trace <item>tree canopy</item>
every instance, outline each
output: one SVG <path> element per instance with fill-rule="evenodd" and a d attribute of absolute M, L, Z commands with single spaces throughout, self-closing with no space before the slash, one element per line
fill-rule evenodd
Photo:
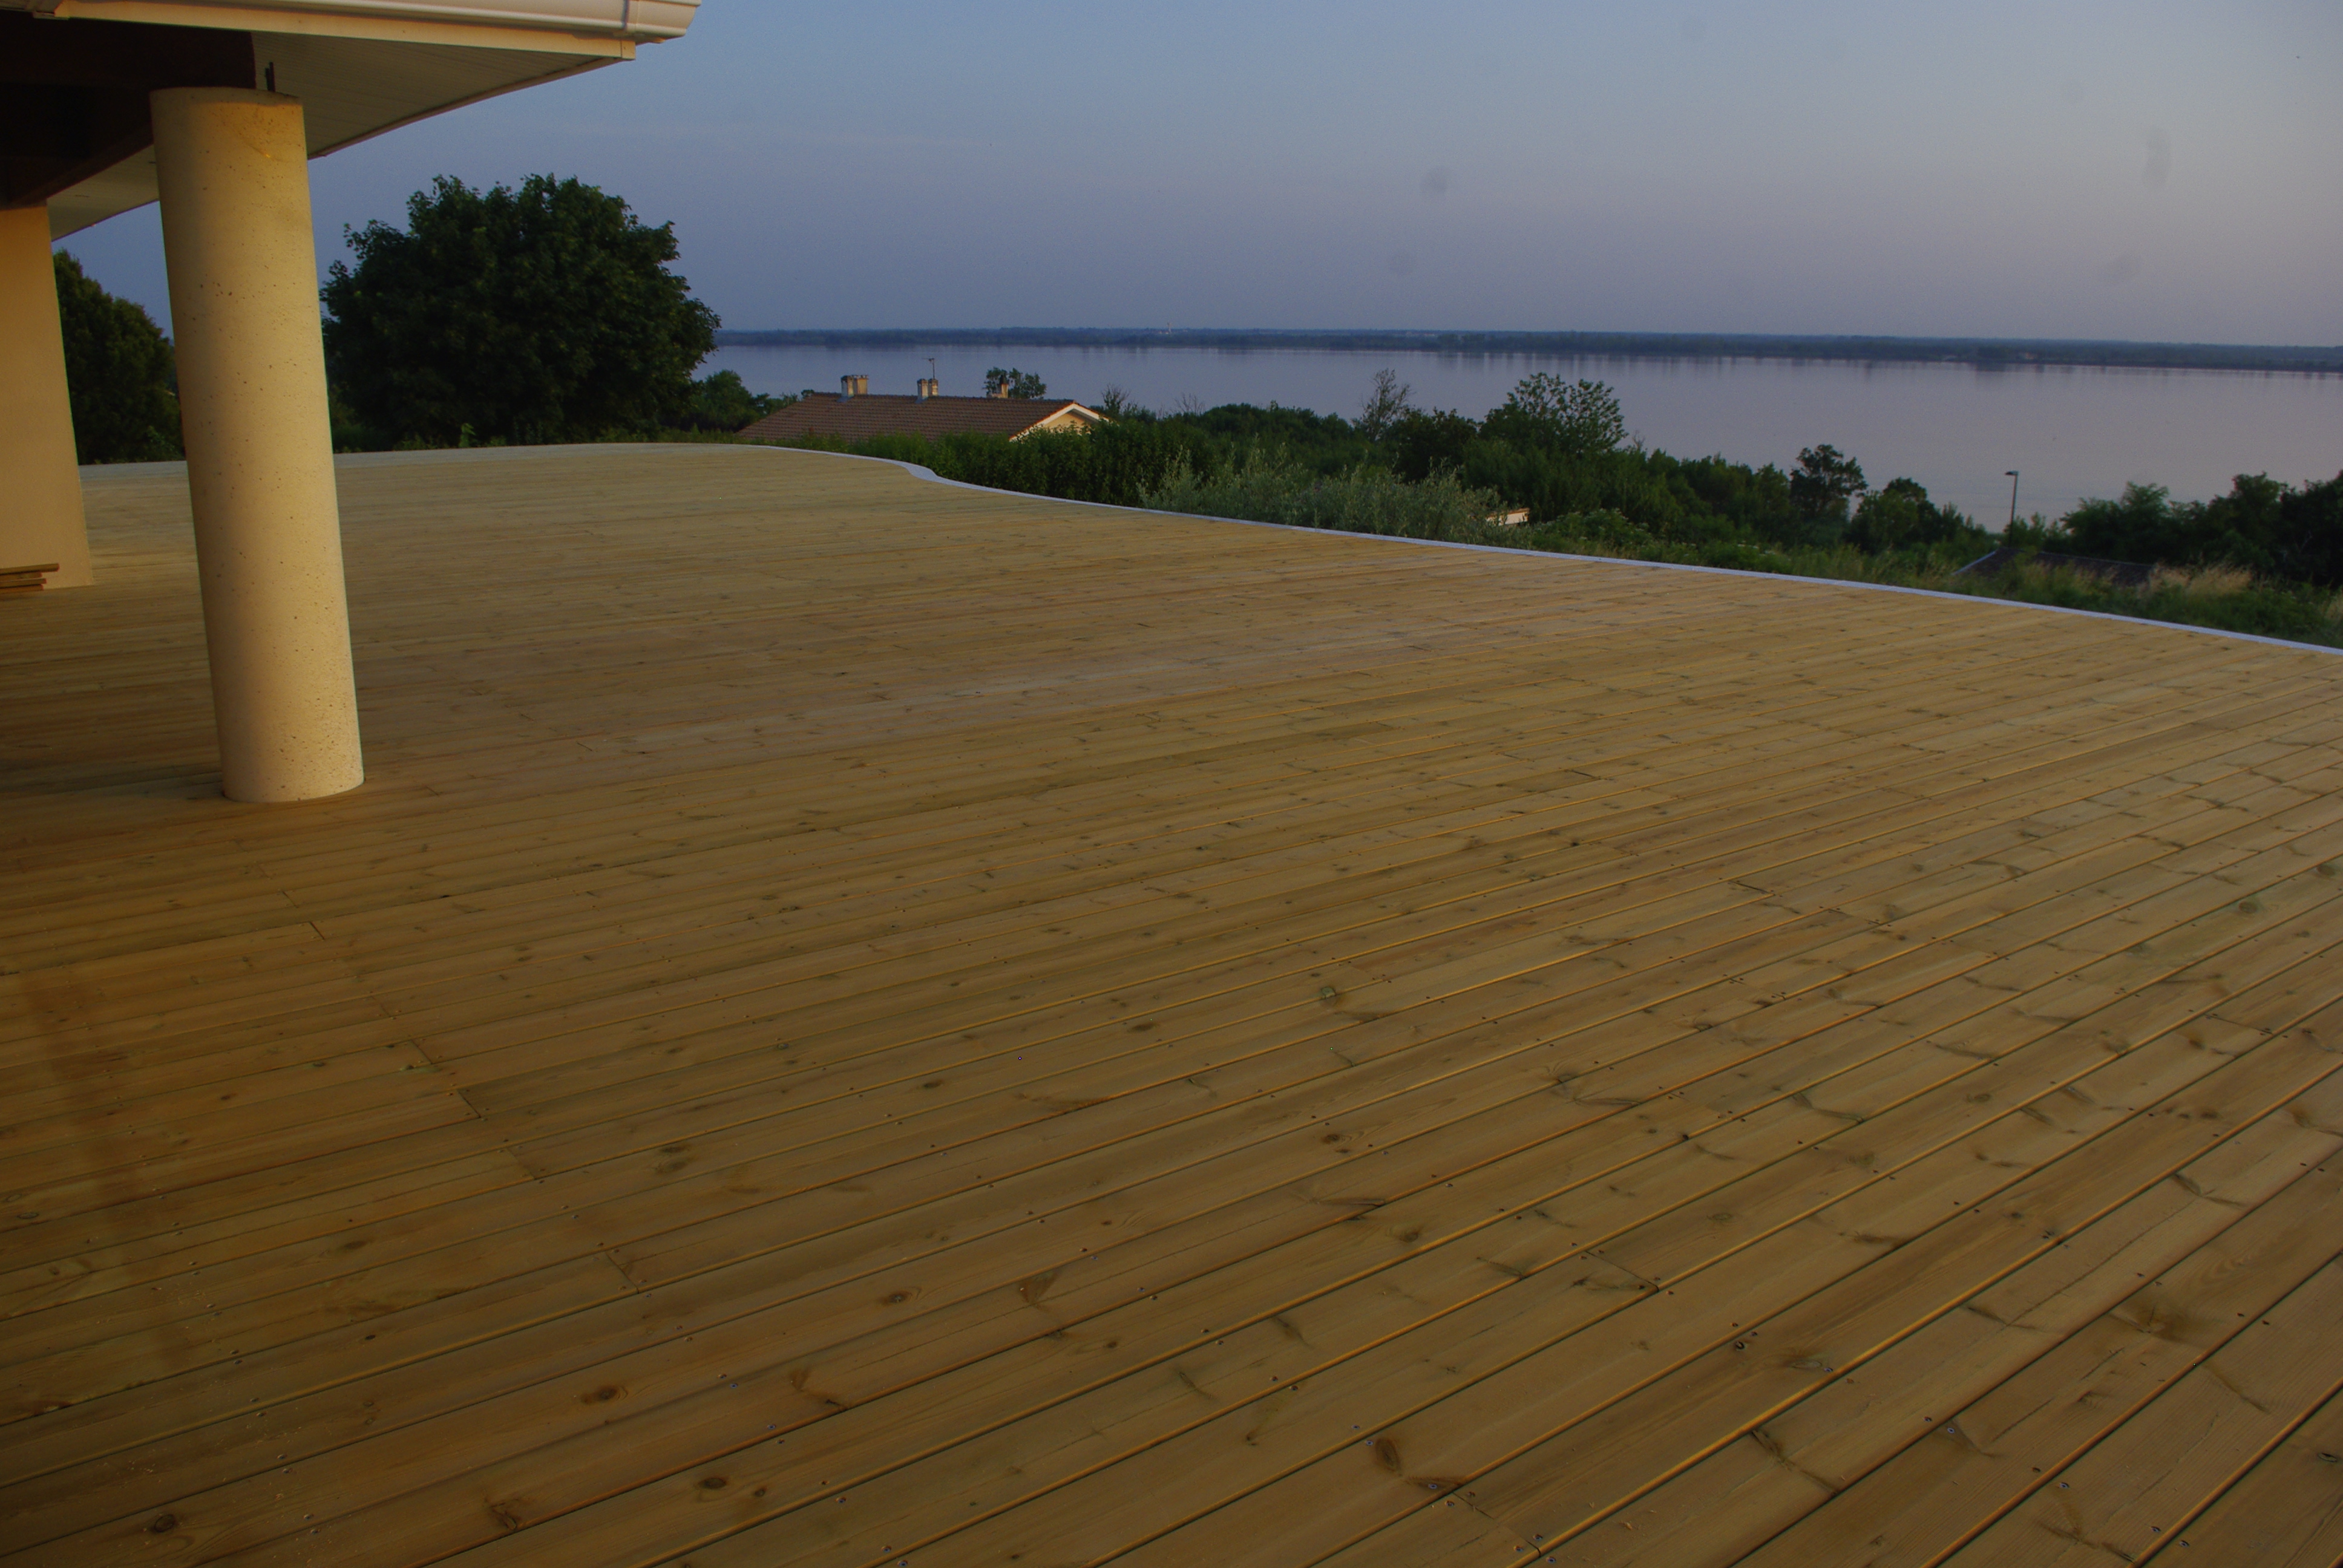
<path fill-rule="evenodd" d="M 692 383 L 690 403 L 681 421 L 688 428 L 734 433 L 795 399 L 751 392 L 737 371 L 720 370 Z"/>
<path fill-rule="evenodd" d="M 1484 437 L 1575 458 L 1593 457 L 1614 451 L 1626 439 L 1625 425 L 1618 400 L 1608 385 L 1583 378 L 1572 384 L 1553 372 L 1536 372 L 1519 382 L 1503 405 L 1492 411 L 1482 426 Z"/>
<path fill-rule="evenodd" d="M 1924 487 L 1909 477 L 1896 477 L 1877 491 L 1861 497 L 1845 536 L 1847 542 L 1870 554 L 1948 543 L 1971 538 L 1976 529 L 1966 516 L 1955 508 L 1941 507 L 1930 500 Z"/>
<path fill-rule="evenodd" d="M 1790 474 L 1788 483 L 1790 498 L 1807 526 L 1802 543 L 1828 543 L 1838 538 L 1847 528 L 1851 506 L 1865 494 L 1867 484 L 1859 462 L 1827 443 L 1800 450 L 1797 467 Z"/>
<path fill-rule="evenodd" d="M 679 253 L 671 225 L 645 226 L 622 199 L 578 181 L 543 175 L 479 191 L 444 176 L 410 198 L 406 229 L 377 221 L 346 234 L 356 263 L 335 263 L 322 294 L 327 368 L 336 396 L 356 419 L 385 440 L 558 442 L 683 424 L 694 410 L 693 370 L 711 349 L 718 318 L 667 266 Z"/>
<path fill-rule="evenodd" d="M 1043 379 L 1039 374 L 1023 372 L 1014 367 L 993 367 L 987 371 L 985 381 L 988 395 L 1018 398 L 1040 398 L 1046 396 L 1046 387 Z"/>
<path fill-rule="evenodd" d="M 53 257 L 77 460 L 84 464 L 172 459 L 182 452 L 174 355 L 171 344 L 142 306 L 115 297 L 85 275 L 75 256 L 60 250 Z"/>
<path fill-rule="evenodd" d="M 1413 410 L 1412 387 L 1401 380 L 1394 370 L 1386 367 L 1376 371 L 1355 427 L 1361 436 L 1372 443 L 1383 440 L 1396 422 Z"/>
<path fill-rule="evenodd" d="M 2291 487 L 2263 475 L 2238 475 L 2229 493 L 2203 502 L 2175 502 L 2164 486 L 2128 484 L 2119 499 L 2088 499 L 2069 513 L 2046 542 L 2053 548 L 2143 563 L 2223 564 L 2328 587 L 2343 586 L 2343 477 Z"/>

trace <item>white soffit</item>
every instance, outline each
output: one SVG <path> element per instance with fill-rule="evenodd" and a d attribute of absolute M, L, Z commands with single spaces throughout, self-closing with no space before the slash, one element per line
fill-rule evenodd
<path fill-rule="evenodd" d="M 254 34 L 256 80 L 263 80 L 273 65 L 277 91 L 304 100 L 310 155 L 317 157 L 426 116 L 550 79 L 600 66 L 619 56 L 560 52 L 485 48 L 427 43 L 388 43 L 299 34 Z"/>
<path fill-rule="evenodd" d="M 278 91 L 304 100 L 309 151 L 314 157 L 467 103 L 609 64 L 614 56 L 356 40 L 297 34 L 254 35 L 256 81 L 274 65 Z M 157 185 L 152 146 L 48 199 L 52 238 L 58 238 L 156 199 Z"/>
<path fill-rule="evenodd" d="M 322 155 L 447 109 L 633 56 L 637 42 L 679 37 L 689 25 L 699 0 L 496 0 L 476 5 L 455 0 L 264 0 L 259 4 L 215 3 L 211 0 L 0 0 L 0 8 L 53 15 L 68 26 L 74 18 L 249 30 L 253 37 L 256 85 L 273 65 L 277 90 L 304 101 L 311 156 Z M 156 199 L 156 185 L 151 147 L 49 198 L 51 236 L 57 238 Z"/>

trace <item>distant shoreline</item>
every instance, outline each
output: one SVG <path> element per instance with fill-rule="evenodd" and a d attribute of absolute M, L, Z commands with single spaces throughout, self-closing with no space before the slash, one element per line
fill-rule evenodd
<path fill-rule="evenodd" d="M 2061 367 L 2191 370 L 2230 370 L 2317 375 L 2343 374 L 2343 347 L 2287 347 L 2105 341 L 1822 336 L 1498 331 L 1444 332 L 1091 328 L 718 330 L 718 347 L 902 348 L 916 347 L 1338 351 L 1605 359 L 1765 360 L 1876 363 L 1957 364 L 1995 370 Z"/>

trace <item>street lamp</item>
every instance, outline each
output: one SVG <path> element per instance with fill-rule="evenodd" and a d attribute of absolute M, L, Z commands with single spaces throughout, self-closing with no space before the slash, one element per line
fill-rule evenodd
<path fill-rule="evenodd" d="M 2005 475 L 2013 480 L 2009 518 L 2009 526 L 2014 527 L 2016 520 L 2019 470 L 2007 470 Z"/>

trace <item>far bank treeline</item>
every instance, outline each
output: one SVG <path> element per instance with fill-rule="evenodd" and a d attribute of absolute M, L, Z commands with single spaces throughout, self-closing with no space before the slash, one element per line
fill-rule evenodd
<path fill-rule="evenodd" d="M 1012 350 L 1017 347 L 1138 349 L 1180 347 L 1250 352 L 1282 349 L 1363 353 L 1694 360 L 1768 359 L 1812 362 L 1963 364 L 1990 370 L 2020 370 L 2051 366 L 2343 373 L 2343 346 L 2276 346 L 2061 339 L 1916 338 L 1887 336 L 1544 331 L 1403 331 L 1153 328 L 1018 328 L 1000 329 L 726 330 L 719 333 L 719 346 L 817 348 L 845 354 L 909 350 L 915 346 Z"/>

